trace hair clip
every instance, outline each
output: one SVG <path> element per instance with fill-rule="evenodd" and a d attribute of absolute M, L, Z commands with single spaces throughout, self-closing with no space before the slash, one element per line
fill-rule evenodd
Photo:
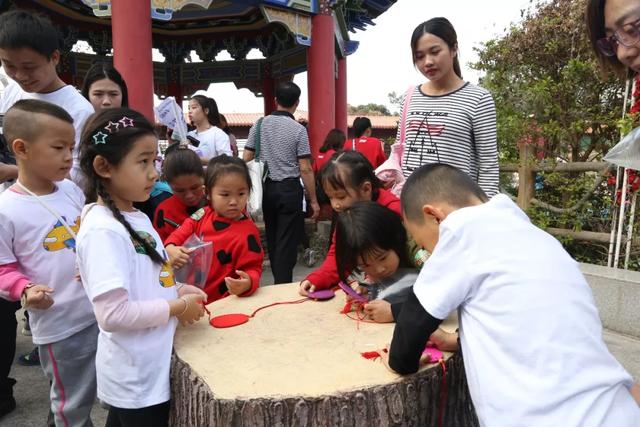
<path fill-rule="evenodd" d="M 129 127 L 133 127 L 134 125 L 134 120 L 125 116 L 117 122 L 122 125 L 123 128 Z"/>
<path fill-rule="evenodd" d="M 102 144 L 106 144 L 106 140 L 108 136 L 108 135 L 100 131 L 99 132 L 93 135 L 94 146 L 95 145 Z"/>
<path fill-rule="evenodd" d="M 107 125 L 103 128 L 106 130 L 111 134 L 116 132 L 119 129 L 120 125 L 119 123 L 115 123 L 111 121 L 109 121 Z"/>

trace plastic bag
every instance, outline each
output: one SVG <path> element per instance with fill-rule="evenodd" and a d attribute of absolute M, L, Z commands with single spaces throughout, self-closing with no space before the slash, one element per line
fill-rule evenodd
<path fill-rule="evenodd" d="M 189 261 L 182 267 L 174 272 L 174 277 L 177 282 L 189 284 L 204 289 L 211 266 L 213 258 L 213 247 L 212 242 L 206 242 L 194 234 L 189 237 L 182 246 L 192 251 L 189 257 Z"/>
<path fill-rule="evenodd" d="M 604 156 L 604 160 L 617 166 L 629 168 L 629 169 L 640 170 L 640 127 L 637 127 L 628 134 Z"/>

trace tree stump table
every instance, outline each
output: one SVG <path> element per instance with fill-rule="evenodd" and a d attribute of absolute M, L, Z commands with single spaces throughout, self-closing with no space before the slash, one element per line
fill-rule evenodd
<path fill-rule="evenodd" d="M 468 390 L 461 356 L 446 353 L 446 376 L 439 364 L 427 365 L 415 374 L 402 377 L 390 372 L 381 362 L 364 359 L 360 353 L 381 348 L 391 341 L 394 324 L 374 324 L 352 320 L 340 312 L 346 300 L 341 291 L 330 301 L 309 301 L 299 304 L 274 306 L 259 312 L 245 324 L 228 329 L 215 329 L 205 320 L 186 328 L 179 327 L 176 333 L 171 379 L 172 393 L 171 425 L 176 426 L 426 426 L 436 427 L 440 416 L 444 415 L 443 425 L 466 427 L 478 425 Z M 252 313 L 255 309 L 276 302 L 299 300 L 296 284 L 262 287 L 253 296 L 246 298 L 228 297 L 207 306 L 214 316 L 230 313 Z M 444 329 L 453 330 L 456 326 L 455 320 L 445 322 Z M 447 384 L 443 390 L 443 376 Z"/>

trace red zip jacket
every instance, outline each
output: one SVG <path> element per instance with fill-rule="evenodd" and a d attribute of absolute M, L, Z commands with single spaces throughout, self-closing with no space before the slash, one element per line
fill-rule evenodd
<path fill-rule="evenodd" d="M 247 217 L 237 220 L 233 220 L 219 216 L 209 207 L 198 210 L 167 238 L 165 245 L 173 244 L 180 247 L 192 234 L 200 235 L 204 241 L 213 243 L 214 256 L 204 289 L 208 296 L 207 304 L 229 295 L 224 277 L 239 278 L 235 271 L 241 270 L 247 273 L 251 279 L 251 288 L 241 296 L 250 296 L 258 288 L 261 275 L 264 255 L 261 245 L 260 233 L 252 220 Z"/>
<path fill-rule="evenodd" d="M 331 244 L 325 260 L 320 267 L 304 279 L 309 281 L 315 286 L 316 290 L 328 289 L 336 285 L 340 280 L 338 275 L 335 257 L 335 231 L 331 239 Z M 375 201 L 379 204 L 390 209 L 401 216 L 401 207 L 400 200 L 390 192 L 380 188 L 378 197 Z"/>
<path fill-rule="evenodd" d="M 200 209 L 202 205 L 193 207 L 187 207 L 177 196 L 173 195 L 172 196 L 161 202 L 158 206 L 154 214 L 153 226 L 158 233 L 164 244 L 166 244 L 166 239 L 191 215 Z"/>

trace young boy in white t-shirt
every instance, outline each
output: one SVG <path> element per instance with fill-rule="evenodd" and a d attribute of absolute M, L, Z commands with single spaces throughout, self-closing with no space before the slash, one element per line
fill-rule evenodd
<path fill-rule="evenodd" d="M 72 166 L 74 139 L 73 120 L 67 112 L 58 106 L 39 100 L 20 100 L 9 109 L 4 120 L 4 135 L 11 144 L 19 169 L 17 182 L 0 195 L 0 297 L 11 301 L 22 299 L 22 306 L 29 311 L 33 341 L 38 346 L 41 366 L 52 383 L 50 392 L 51 406 L 56 425 L 91 426 L 90 412 L 96 396 L 95 354 L 97 347 L 98 328 L 91 304 L 77 276 L 75 246 L 75 236 L 78 230 L 85 197 L 79 187 L 65 178 Z"/>
<path fill-rule="evenodd" d="M 458 309 L 460 322 L 459 336 L 470 392 L 481 426 L 595 426 L 628 427 L 640 425 L 640 409 L 634 397 L 638 390 L 631 377 L 609 352 L 602 338 L 602 327 L 591 291 L 578 266 L 556 239 L 532 224 L 526 215 L 506 195 L 498 195 L 489 200 L 482 190 L 465 174 L 454 167 L 442 164 L 431 164 L 417 169 L 407 180 L 402 192 L 402 207 L 406 227 L 419 245 L 431 252 L 397 321 L 389 353 L 389 367 L 403 375 L 417 371 L 421 354 L 430 336 L 451 311 Z M 432 339 L 448 349 L 456 347 L 456 335 L 437 332 Z"/>

